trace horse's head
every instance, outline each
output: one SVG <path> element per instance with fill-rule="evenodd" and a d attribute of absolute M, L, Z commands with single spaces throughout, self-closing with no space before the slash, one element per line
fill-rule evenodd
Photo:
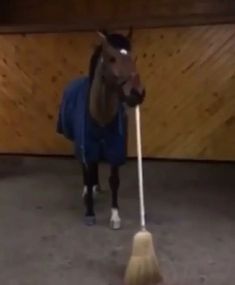
<path fill-rule="evenodd" d="M 130 30 L 126 36 L 118 33 L 108 33 L 104 31 L 98 33 L 101 38 L 101 44 L 97 47 L 90 60 L 89 75 L 91 81 L 90 104 L 90 112 L 97 122 L 104 125 L 106 122 L 110 122 L 117 112 L 118 108 L 119 99 L 125 100 L 129 106 L 134 106 L 142 101 L 144 89 L 140 81 L 135 62 L 132 55 L 131 42 L 132 30 Z"/>
<path fill-rule="evenodd" d="M 130 79 L 134 77 L 137 73 L 135 62 L 132 56 L 131 44 L 132 30 L 131 28 L 127 35 L 125 36 L 121 34 L 113 33 L 108 33 L 104 31 L 98 33 L 102 39 L 101 61 L 103 66 L 102 70 L 103 76 L 108 82 L 119 85 L 122 85 Z"/>

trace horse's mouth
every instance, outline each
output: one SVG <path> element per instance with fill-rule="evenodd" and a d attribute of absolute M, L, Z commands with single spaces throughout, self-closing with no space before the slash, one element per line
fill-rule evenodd
<path fill-rule="evenodd" d="M 122 80 L 119 84 L 120 87 L 123 87 L 128 81 L 128 79 L 124 79 L 126 80 Z"/>

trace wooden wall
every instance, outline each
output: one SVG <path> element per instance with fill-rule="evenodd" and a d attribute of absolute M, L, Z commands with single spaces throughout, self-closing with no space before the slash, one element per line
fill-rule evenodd
<path fill-rule="evenodd" d="M 222 26 L 212 26 L 169 28 L 142 30 L 136 30 L 134 34 L 134 46 L 138 61 L 138 66 L 147 89 L 147 99 L 142 108 L 143 128 L 143 153 L 147 157 L 183 158 L 206 159 L 219 159 L 235 160 L 235 51 L 235 25 L 224 25 Z M 87 72 L 87 66 L 90 54 L 94 45 L 97 41 L 96 33 L 68 33 L 64 34 L 26 35 L 0 35 L 0 153 L 67 154 L 72 152 L 72 145 L 55 133 L 55 129 L 58 107 L 63 88 L 68 81 Z M 129 155 L 135 155 L 135 139 L 132 119 L 130 125 L 130 133 L 133 134 L 129 146 Z"/>

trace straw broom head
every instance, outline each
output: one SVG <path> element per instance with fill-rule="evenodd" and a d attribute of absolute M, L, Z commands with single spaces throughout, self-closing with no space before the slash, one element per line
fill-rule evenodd
<path fill-rule="evenodd" d="M 158 261 L 155 252 L 153 242 L 152 234 L 145 230 L 139 232 L 135 235 L 133 239 L 132 256 L 131 256 L 126 270 L 125 279 L 125 285 L 153 285 L 157 284 L 162 281 L 162 277 L 160 273 Z"/>

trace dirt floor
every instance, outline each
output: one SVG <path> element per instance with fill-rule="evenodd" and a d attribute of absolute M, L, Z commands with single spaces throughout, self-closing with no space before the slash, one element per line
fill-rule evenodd
<path fill-rule="evenodd" d="M 82 224 L 83 206 L 81 198 L 82 182 L 78 162 L 68 159 L 18 158 L 5 158 L 0 158 L 0 285 L 123 285 L 122 278 L 131 248 L 132 237 L 138 229 L 138 193 L 135 161 L 131 161 L 121 171 L 120 203 L 123 228 L 117 232 L 109 229 L 110 198 L 107 181 L 108 168 L 104 165 L 101 170 L 104 191 L 99 197 L 96 203 L 97 225 L 93 227 L 87 227 Z M 156 250 L 161 266 L 166 285 L 235 285 L 235 164 L 214 164 L 154 162 L 144 162 L 147 216 L 148 225 L 154 236 L 156 244 Z"/>

